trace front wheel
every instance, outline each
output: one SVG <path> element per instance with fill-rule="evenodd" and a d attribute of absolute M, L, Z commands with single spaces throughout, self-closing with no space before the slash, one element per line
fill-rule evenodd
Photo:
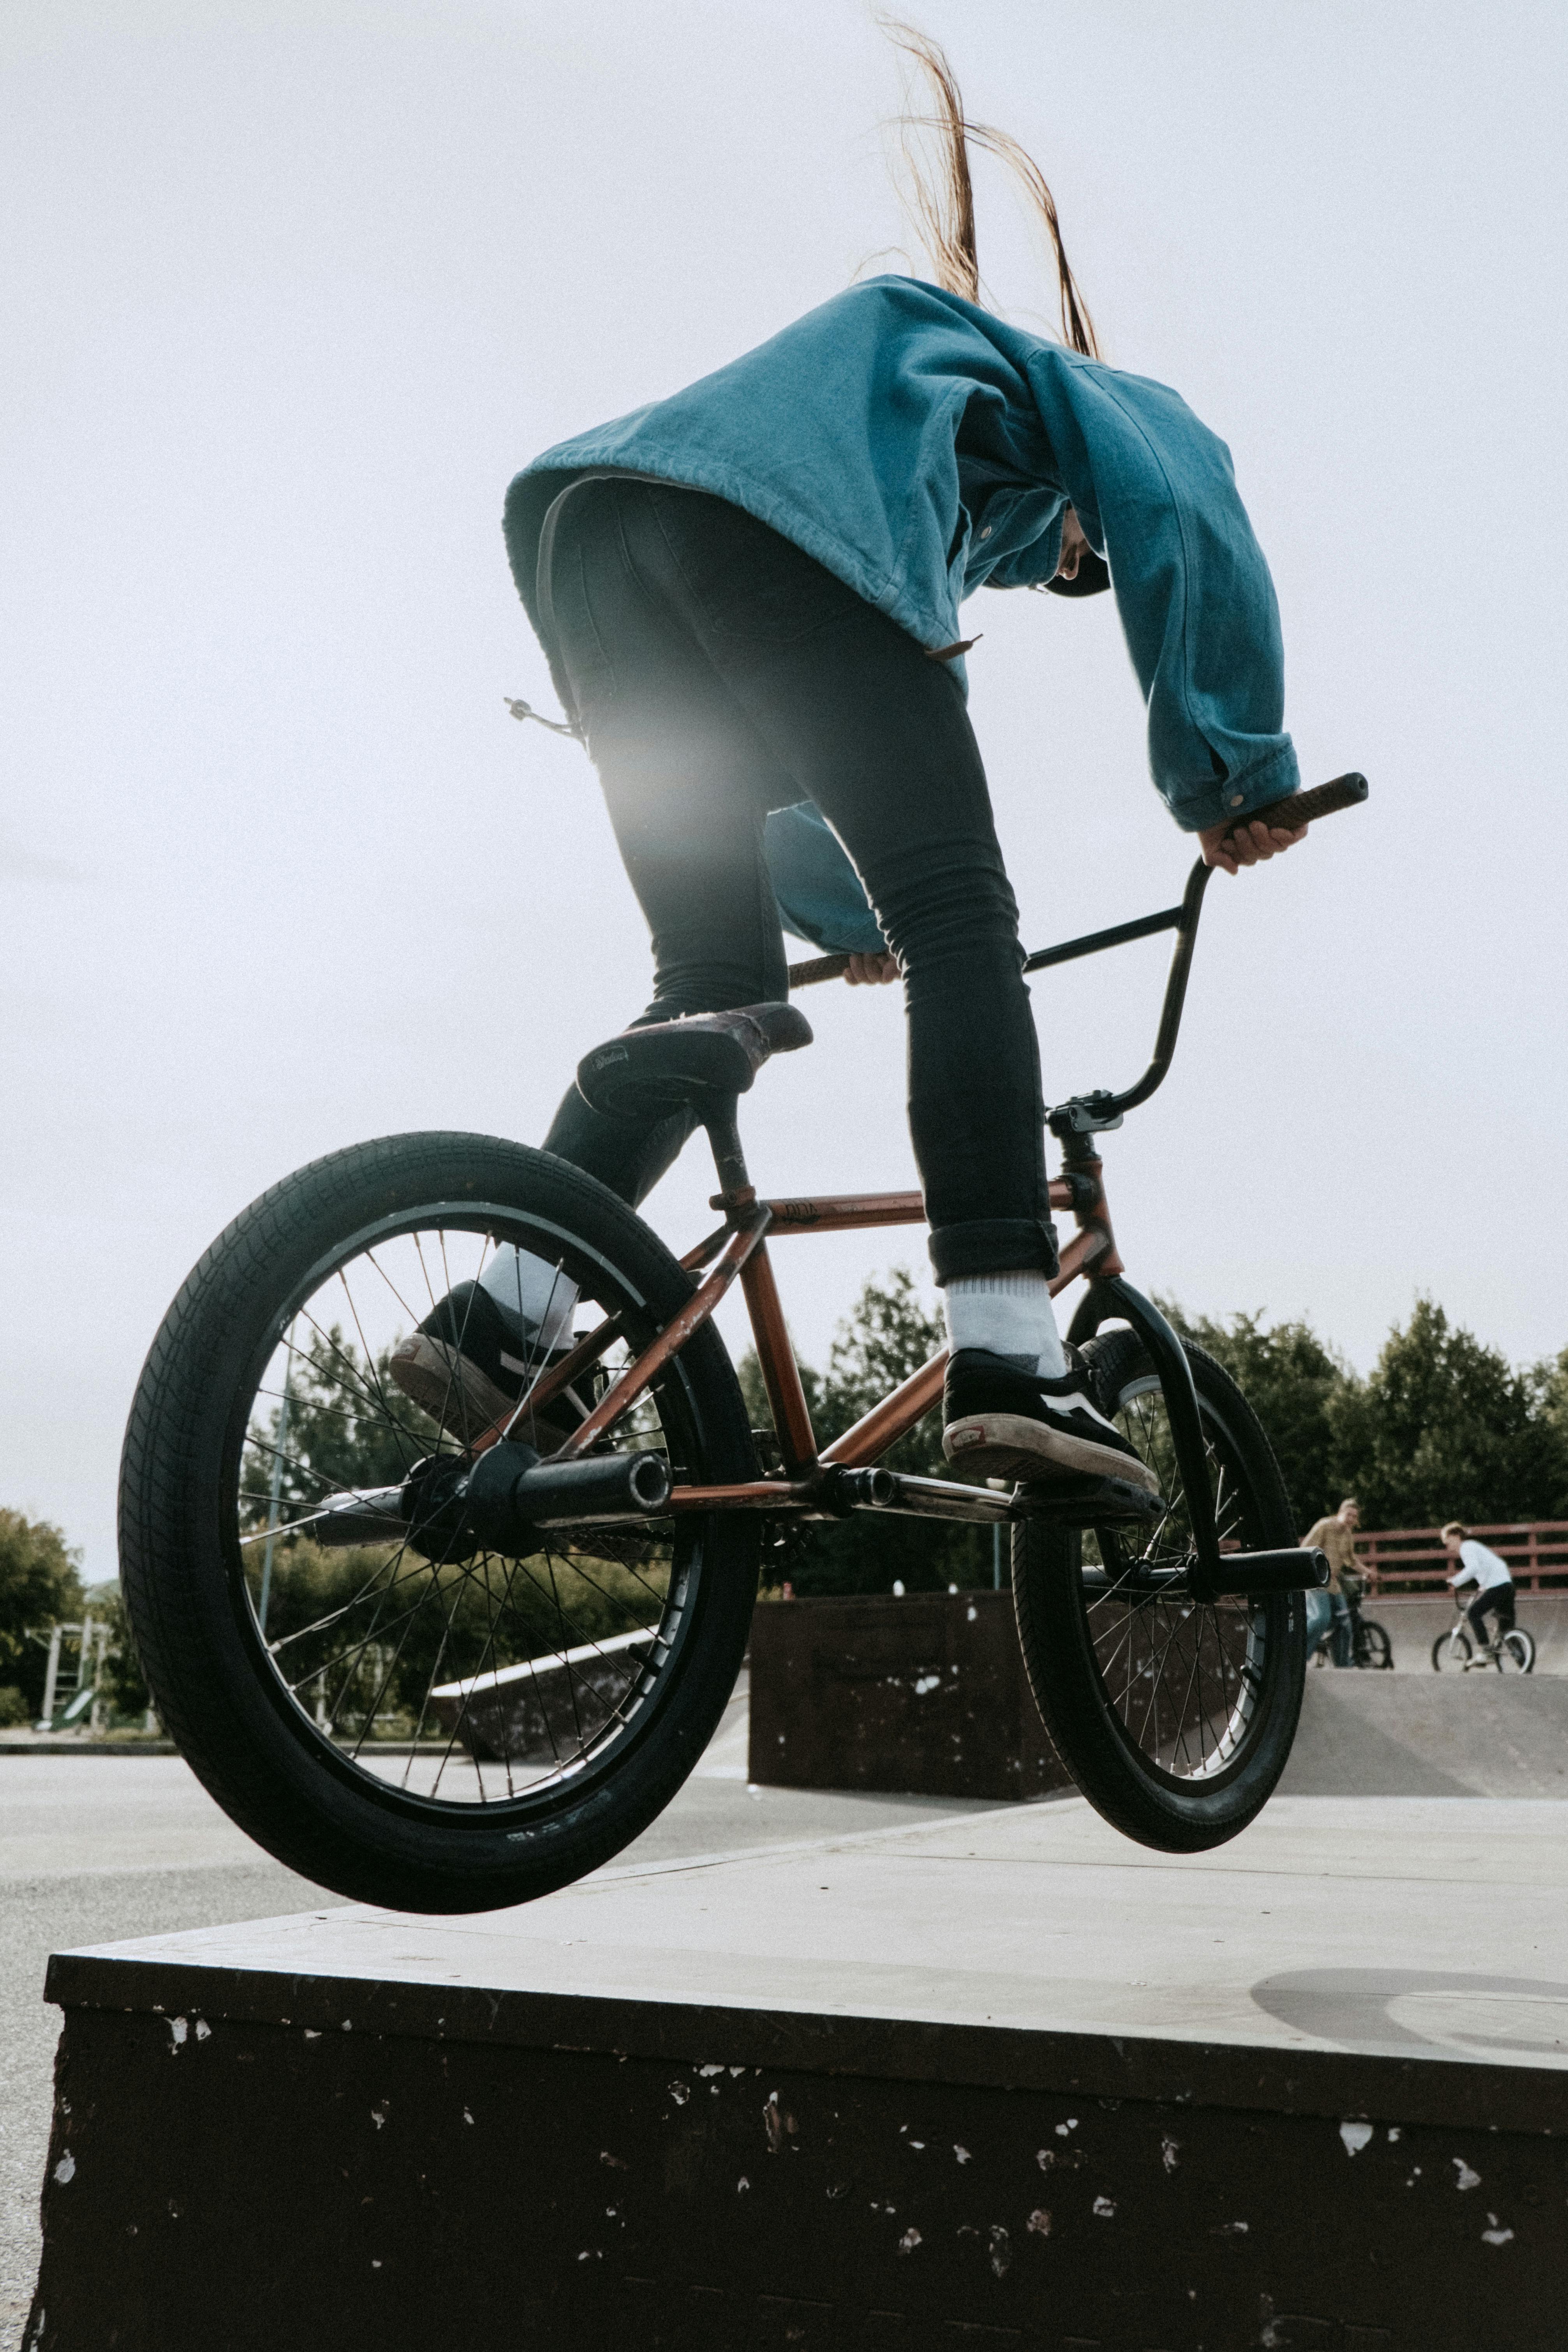
<path fill-rule="evenodd" d="M 332 1496 L 420 1494 L 467 1455 L 467 1397 L 450 1386 L 428 1414 L 396 1382 L 393 1356 L 445 1297 L 475 1299 L 486 1283 L 529 1286 L 534 1319 L 513 1371 L 525 1386 L 581 1332 L 609 1327 L 596 1369 L 576 1382 L 577 1410 L 691 1297 L 692 1282 L 646 1224 L 598 1183 L 548 1154 L 481 1136 L 427 1134 L 391 1138 L 333 1154 L 284 1180 L 237 1218 L 187 1277 L 153 1344 L 132 1407 L 121 1476 L 121 1556 L 124 1597 L 157 1711 L 210 1793 L 258 1843 L 308 1878 L 356 1899 L 436 1913 L 496 1908 L 544 1894 L 603 1863 L 649 1823 L 696 1763 L 731 1694 L 747 1638 L 759 1559 L 759 1528 L 738 1513 L 532 1531 L 506 1554 L 438 1538 L 415 1516 L 344 1531 L 326 1507 Z M 672 1357 L 608 1443 L 664 1454 L 676 1483 L 730 1483 L 756 1475 L 747 1413 L 722 1342 L 710 1323 Z"/>
<path fill-rule="evenodd" d="M 1468 1665 L 1473 1654 L 1472 1643 L 1462 1628 L 1456 1627 L 1453 1631 L 1438 1637 L 1432 1646 L 1431 1660 L 1434 1671 L 1462 1671 Z"/>
<path fill-rule="evenodd" d="M 1107 1527 L 1081 1534 L 1025 1520 L 1014 1530 L 1013 1586 L 1024 1659 L 1034 1695 L 1053 1741 L 1083 1793 L 1112 1825 L 1145 1845 L 1170 1852 L 1199 1851 L 1230 1839 L 1255 1817 L 1277 1784 L 1290 1752 L 1301 1703 L 1306 1659 L 1306 1600 L 1300 1592 L 1199 1602 L 1184 1587 L 1194 1562 L 1186 1501 L 1160 1382 L 1137 1335 L 1117 1329 L 1086 1347 L 1100 1403 L 1157 1474 L 1167 1509 L 1151 1535 Z M 1189 1343 L 1221 1550 L 1286 1549 L 1297 1540 L 1283 1483 L 1265 1433 L 1234 1382 L 1213 1358 Z"/>

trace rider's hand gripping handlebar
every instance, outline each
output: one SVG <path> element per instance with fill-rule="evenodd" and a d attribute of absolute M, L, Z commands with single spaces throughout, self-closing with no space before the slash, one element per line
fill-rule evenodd
<path fill-rule="evenodd" d="M 1243 822 L 1298 827 L 1365 801 L 1370 794 L 1366 778 L 1354 772 L 1248 813 Z M 1037 970 L 1168 929 L 1179 928 L 1184 908 L 1177 908 L 1034 953 L 1026 961 L 1025 971 Z M 789 966 L 788 980 L 792 990 L 843 976 L 851 960 L 847 952 L 824 955 Z"/>

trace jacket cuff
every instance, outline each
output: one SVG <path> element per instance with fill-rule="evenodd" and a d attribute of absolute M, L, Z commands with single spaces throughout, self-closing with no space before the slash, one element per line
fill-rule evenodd
<path fill-rule="evenodd" d="M 1239 823 L 1257 811 L 1300 790 L 1300 771 L 1293 744 L 1288 740 L 1265 760 L 1199 793 L 1172 805 L 1172 812 L 1180 828 L 1194 834 L 1223 823 Z"/>

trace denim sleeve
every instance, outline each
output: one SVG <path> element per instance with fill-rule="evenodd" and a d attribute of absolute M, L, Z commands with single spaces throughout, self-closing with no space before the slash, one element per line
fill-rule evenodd
<path fill-rule="evenodd" d="M 854 868 L 837 839 L 812 803 L 807 802 L 768 814 L 764 834 L 764 851 L 773 890 L 786 929 L 828 951 L 879 952 L 887 945 Z"/>
<path fill-rule="evenodd" d="M 1150 757 L 1155 783 L 1181 827 L 1192 832 L 1245 814 L 1299 788 L 1294 746 L 1283 730 L 1283 641 L 1270 574 L 1237 492 L 1229 450 L 1169 388 L 1056 349 L 1039 352 L 1028 365 L 1031 384 L 1069 497 L 1089 538 L 1107 557 L 1131 661 L 1147 701 Z"/>

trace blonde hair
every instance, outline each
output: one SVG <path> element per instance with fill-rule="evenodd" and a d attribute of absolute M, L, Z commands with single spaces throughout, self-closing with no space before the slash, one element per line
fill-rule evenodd
<path fill-rule="evenodd" d="M 973 194 L 967 152 L 972 144 L 994 155 L 1015 174 L 1049 236 L 1057 266 L 1063 341 L 1085 357 L 1100 358 L 1094 325 L 1066 255 L 1054 196 L 1039 168 L 1020 143 L 1008 133 L 968 121 L 957 80 L 942 48 L 925 33 L 898 20 L 881 19 L 882 28 L 924 79 L 935 105 L 931 115 L 903 114 L 899 118 L 908 179 L 900 193 L 943 289 L 976 303 L 980 296 Z M 928 171 L 911 132 L 934 131 L 939 148 L 936 170 Z"/>
<path fill-rule="evenodd" d="M 1468 1539 L 1469 1531 L 1467 1527 L 1456 1521 L 1446 1524 L 1440 1531 L 1442 1539 L 1446 1541 L 1453 1538 L 1461 1541 Z"/>

